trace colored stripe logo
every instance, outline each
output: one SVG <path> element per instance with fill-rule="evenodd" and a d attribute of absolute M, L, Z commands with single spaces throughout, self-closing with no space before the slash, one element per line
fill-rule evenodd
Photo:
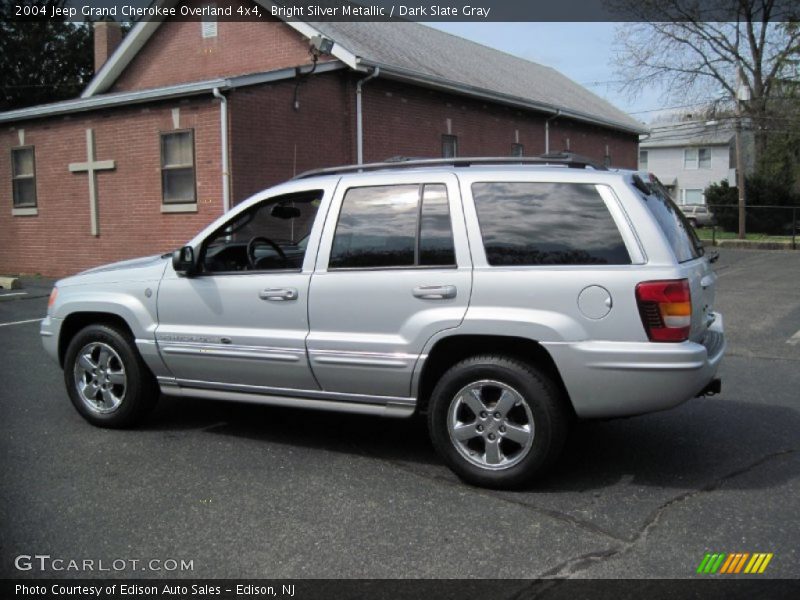
<path fill-rule="evenodd" d="M 760 574 L 764 572 L 775 554 L 772 553 L 706 553 L 700 564 L 697 568 L 696 573 L 701 574 Z"/>

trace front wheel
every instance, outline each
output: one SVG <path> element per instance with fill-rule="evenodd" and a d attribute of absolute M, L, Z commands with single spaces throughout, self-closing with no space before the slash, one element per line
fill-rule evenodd
<path fill-rule="evenodd" d="M 99 324 L 85 327 L 72 338 L 65 354 L 64 367 L 65 382 L 71 401 L 79 413 L 88 421 L 97 426 L 111 428 L 122 428 L 134 425 L 154 406 L 159 394 L 157 385 L 151 373 L 141 358 L 129 335 L 113 327 Z"/>
<path fill-rule="evenodd" d="M 560 453 L 567 435 L 568 413 L 557 386 L 540 370 L 524 362 L 501 356 L 481 356 L 467 359 L 455 365 L 444 374 L 435 388 L 430 401 L 428 419 L 429 433 L 436 449 L 451 469 L 466 482 L 479 486 L 497 488 L 512 488 L 528 483 L 553 463 Z"/>

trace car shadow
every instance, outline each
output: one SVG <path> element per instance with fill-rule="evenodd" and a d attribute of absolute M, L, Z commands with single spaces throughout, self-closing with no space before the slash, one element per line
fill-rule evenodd
<path fill-rule="evenodd" d="M 548 475 L 535 481 L 528 489 L 540 493 L 598 491 L 623 481 L 642 486 L 683 489 L 708 486 L 723 481 L 732 488 L 765 488 L 777 486 L 800 474 L 800 461 L 792 461 L 788 469 L 770 470 L 757 479 L 733 476 L 756 463 L 796 452 L 800 413 L 788 407 L 760 405 L 717 399 L 698 399 L 673 410 L 630 418 L 600 421 L 579 421 L 575 423 L 562 456 Z M 428 437 L 424 418 L 396 419 L 319 411 L 180 398 L 162 398 L 160 405 L 146 426 L 148 430 L 174 433 L 189 430 L 298 447 L 313 448 L 374 458 L 397 463 L 423 476 L 456 480 L 437 456 Z"/>

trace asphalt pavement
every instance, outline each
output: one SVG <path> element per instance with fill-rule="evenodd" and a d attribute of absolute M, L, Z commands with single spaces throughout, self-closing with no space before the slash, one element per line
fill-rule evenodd
<path fill-rule="evenodd" d="M 399 420 L 164 397 L 145 426 L 127 432 L 97 429 L 84 422 L 69 403 L 61 371 L 42 351 L 36 320 L 44 314 L 50 281 L 27 280 L 19 296 L 0 290 L 0 577 L 70 577 L 457 578 L 620 577 L 633 578 L 692 578 L 705 553 L 763 552 L 775 555 L 761 578 L 800 578 L 800 411 L 800 252 L 721 250 L 716 308 L 723 313 L 730 347 L 721 369 L 723 394 L 694 400 L 670 411 L 633 418 L 578 423 L 554 472 L 524 492 L 495 492 L 463 485 L 436 457 L 421 419 Z M 48 555 L 53 559 L 92 561 L 93 570 L 20 569 L 28 555 Z M 191 561 L 191 568 L 171 570 L 172 562 Z"/>

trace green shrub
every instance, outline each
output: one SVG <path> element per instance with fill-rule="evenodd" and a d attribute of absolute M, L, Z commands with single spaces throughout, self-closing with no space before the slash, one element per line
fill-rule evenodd
<path fill-rule="evenodd" d="M 779 182 L 767 177 L 755 175 L 746 179 L 746 232 L 751 233 L 760 233 L 774 235 L 784 235 L 791 232 L 793 213 L 793 207 L 800 207 L 800 196 L 794 192 L 783 182 Z M 738 231 L 738 189 L 729 185 L 726 180 L 710 185 L 705 191 L 706 202 L 714 213 L 717 225 L 724 230 L 733 232 Z M 800 220 L 800 208 L 796 211 Z M 781 208 L 765 208 L 772 206 Z"/>

